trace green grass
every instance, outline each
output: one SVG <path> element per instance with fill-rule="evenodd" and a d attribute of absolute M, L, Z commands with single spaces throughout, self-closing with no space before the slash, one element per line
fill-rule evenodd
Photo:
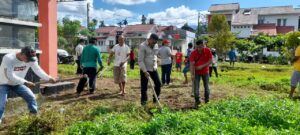
<path fill-rule="evenodd" d="M 166 110 L 161 113 L 154 113 L 154 116 L 149 120 L 141 120 L 135 116 L 138 112 L 135 110 L 130 112 L 114 113 L 106 113 L 96 116 L 94 120 L 90 121 L 84 121 L 75 123 L 67 128 L 64 134 L 116 134 L 143 134 L 160 135 L 187 134 L 191 135 L 196 134 L 300 134 L 300 117 L 297 116 L 300 112 L 299 103 L 288 99 L 283 99 L 271 97 L 267 98 L 262 98 L 255 96 L 253 96 L 246 99 L 232 98 L 220 101 L 203 107 L 199 110 L 184 112 L 182 111 L 174 112 Z"/>

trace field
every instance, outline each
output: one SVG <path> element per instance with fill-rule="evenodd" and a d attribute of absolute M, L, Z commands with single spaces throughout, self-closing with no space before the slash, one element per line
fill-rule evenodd
<path fill-rule="evenodd" d="M 287 98 L 290 87 L 289 79 L 292 72 L 292 66 L 287 66 L 237 63 L 234 67 L 229 67 L 229 63 L 220 63 L 218 68 L 220 76 L 217 79 L 214 75 L 210 78 L 211 100 L 208 104 L 202 103 L 199 109 L 193 109 L 194 101 L 191 96 L 191 83 L 187 85 L 183 85 L 183 74 L 174 70 L 172 73 L 172 85 L 162 87 L 161 98 L 161 102 L 164 107 L 160 112 L 156 105 L 149 101 L 146 107 L 140 106 L 140 89 L 139 70 L 137 66 L 134 70 L 128 70 L 128 82 L 126 86 L 127 93 L 124 97 L 118 95 L 118 86 L 113 83 L 112 74 L 112 69 L 108 67 L 108 71 L 104 73 L 104 77 L 97 79 L 97 92 L 91 95 L 85 90 L 83 95 L 78 98 L 75 95 L 75 90 L 70 90 L 52 95 L 48 97 L 37 95 L 40 108 L 40 112 L 38 116 L 34 116 L 28 115 L 25 103 L 18 98 L 10 100 L 7 105 L 5 122 L 1 127 L 1 134 L 94 134 L 162 134 L 166 135 L 177 134 L 300 134 L 300 111 L 298 97 L 291 99 Z M 74 76 L 75 66 L 71 65 L 59 65 L 59 73 L 62 78 Z M 149 87 L 148 94 L 150 100 L 152 93 Z M 200 91 L 203 98 L 203 87 L 201 86 Z"/>

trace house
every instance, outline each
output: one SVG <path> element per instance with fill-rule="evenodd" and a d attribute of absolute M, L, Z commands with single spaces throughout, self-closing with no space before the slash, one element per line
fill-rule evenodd
<path fill-rule="evenodd" d="M 258 33 L 262 33 L 270 35 L 285 34 L 289 32 L 296 31 L 300 28 L 299 23 L 300 9 L 294 8 L 291 6 L 279 6 L 269 7 L 247 8 L 240 8 L 240 5 L 237 3 L 231 3 L 227 4 L 214 4 L 210 6 L 209 10 L 210 14 L 208 17 L 208 21 L 210 21 L 212 14 L 224 14 L 227 18 L 228 23 L 230 26 L 232 32 L 237 33 L 237 38 L 248 38 L 253 35 L 257 35 Z"/>
<path fill-rule="evenodd" d="M 138 48 L 138 47 L 142 42 L 146 41 L 150 34 L 155 33 L 159 36 L 160 39 L 169 39 L 171 42 L 171 48 L 174 49 L 181 49 L 185 52 L 187 48 L 188 43 L 193 41 L 195 37 L 195 33 L 184 30 L 177 28 L 174 26 L 161 26 L 153 24 L 138 24 L 134 25 L 128 25 L 122 28 L 113 26 L 109 27 L 102 27 L 96 30 L 97 34 L 98 41 L 98 45 L 103 48 L 101 48 L 102 52 L 106 52 L 109 50 L 104 48 L 109 48 L 108 46 L 111 46 L 117 43 L 116 40 L 116 36 L 119 34 L 123 34 L 125 37 L 125 43 L 131 47 Z M 157 44 L 161 44 L 160 42 Z"/>
<path fill-rule="evenodd" d="M 221 14 L 225 15 L 230 26 L 231 32 L 236 33 L 238 38 L 250 38 L 251 36 L 255 36 L 262 33 L 273 36 L 280 34 L 285 34 L 290 32 L 297 31 L 300 27 L 299 25 L 300 21 L 299 17 L 300 15 L 300 9 L 294 8 L 291 6 L 280 6 L 268 7 L 246 8 L 240 8 L 240 5 L 237 3 L 230 3 L 228 4 L 214 4 L 210 6 L 209 10 L 210 14 L 208 16 L 208 22 L 210 22 L 212 15 L 217 14 Z M 268 51 L 264 51 L 266 56 L 268 54 L 276 56 L 279 55 L 276 53 L 268 53 Z"/>

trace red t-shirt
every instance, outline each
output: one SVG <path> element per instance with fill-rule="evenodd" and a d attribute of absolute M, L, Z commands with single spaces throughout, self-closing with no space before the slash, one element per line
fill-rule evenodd
<path fill-rule="evenodd" d="M 211 60 L 212 58 L 212 54 L 210 50 L 210 49 L 205 47 L 205 49 L 204 47 L 201 54 L 200 54 L 197 49 L 193 50 L 190 57 L 190 61 L 191 63 L 194 62 L 195 64 L 195 66 L 199 66 L 204 64 Z M 209 65 L 207 65 L 207 66 L 203 68 L 200 70 L 196 70 L 196 72 L 195 73 L 199 75 L 205 75 L 209 73 Z"/>
<path fill-rule="evenodd" d="M 130 60 L 134 60 L 135 58 L 135 56 L 134 51 L 131 51 L 130 54 Z"/>
<path fill-rule="evenodd" d="M 182 59 L 183 55 L 181 52 L 177 52 L 175 56 L 176 60 L 176 63 L 182 63 Z"/>

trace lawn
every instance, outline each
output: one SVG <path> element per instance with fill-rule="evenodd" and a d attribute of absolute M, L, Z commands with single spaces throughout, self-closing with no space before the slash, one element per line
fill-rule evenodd
<path fill-rule="evenodd" d="M 283 65 L 276 65 L 237 63 L 234 67 L 230 67 L 228 63 L 219 63 L 219 79 L 214 76 L 210 78 L 211 102 L 207 104 L 201 104 L 200 109 L 193 109 L 194 99 L 190 97 L 191 89 L 191 85 L 182 85 L 183 79 L 183 73 L 173 71 L 172 76 L 172 85 L 162 87 L 161 102 L 164 107 L 160 112 L 156 105 L 150 102 L 145 108 L 139 105 L 140 96 L 139 73 L 138 66 L 133 70 L 128 69 L 128 82 L 126 87 L 127 93 L 124 97 L 117 95 L 118 91 L 118 86 L 113 83 L 111 67 L 104 65 L 107 69 L 103 77 L 97 80 L 98 89 L 94 95 L 84 95 L 79 98 L 74 97 L 74 90 L 64 92 L 48 97 L 39 97 L 40 105 L 40 114 L 37 116 L 29 116 L 26 112 L 26 107 L 22 101 L 19 105 L 20 111 L 13 111 L 10 106 L 17 104 L 8 103 L 8 108 L 6 113 L 11 113 L 10 121 L 5 128 L 1 127 L 2 133 L 9 134 L 87 134 L 91 135 L 98 134 L 183 134 L 300 134 L 300 120 L 298 116 L 300 112 L 298 99 L 292 99 L 287 98 L 289 90 L 289 79 L 292 72 L 292 66 Z M 59 73 L 61 77 L 68 77 L 73 76 L 76 66 L 72 65 L 59 65 Z M 151 91 L 149 89 L 148 93 L 150 98 Z M 202 86 L 200 91 L 203 92 Z"/>

